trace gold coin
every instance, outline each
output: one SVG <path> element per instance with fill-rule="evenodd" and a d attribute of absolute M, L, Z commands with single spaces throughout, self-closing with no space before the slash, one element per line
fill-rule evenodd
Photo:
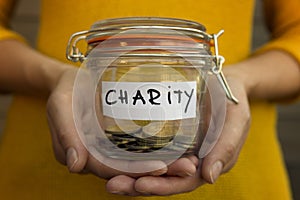
<path fill-rule="evenodd" d="M 145 126 L 149 124 L 150 123 L 152 122 L 149 120 L 133 120 L 134 123 L 140 126 Z"/>
<path fill-rule="evenodd" d="M 144 126 L 142 130 L 146 135 L 160 137 L 171 137 L 176 135 L 179 130 L 179 125 L 180 123 L 176 120 L 171 121 L 172 120 L 168 121 L 152 122 L 146 126 Z"/>
<path fill-rule="evenodd" d="M 132 137 L 128 137 L 116 136 L 111 136 L 113 137 L 109 138 L 110 140 L 119 141 L 120 141 L 135 142 L 136 140 L 136 139 Z"/>
<path fill-rule="evenodd" d="M 141 146 L 147 146 L 151 148 L 154 147 L 161 147 L 165 146 L 169 144 L 169 142 L 161 143 L 148 143 L 144 142 L 146 143 L 137 143 Z"/>
<path fill-rule="evenodd" d="M 136 145 L 127 145 L 127 148 L 131 150 L 147 150 L 151 148 L 150 146 L 146 146 Z"/>
<path fill-rule="evenodd" d="M 138 142 L 146 142 L 150 143 L 163 142 L 170 142 L 168 141 L 172 140 L 173 136 L 162 137 L 152 136 L 151 137 L 137 138 L 136 138 Z"/>
<path fill-rule="evenodd" d="M 115 145 L 119 146 L 120 145 L 124 145 L 129 143 L 129 141 L 122 140 L 124 141 L 112 141 Z"/>
<path fill-rule="evenodd" d="M 136 126 L 124 126 L 120 127 L 116 125 L 111 125 L 113 126 L 108 126 L 105 130 L 106 133 L 116 134 L 123 135 L 127 133 L 136 133 L 140 131 L 142 129 Z"/>

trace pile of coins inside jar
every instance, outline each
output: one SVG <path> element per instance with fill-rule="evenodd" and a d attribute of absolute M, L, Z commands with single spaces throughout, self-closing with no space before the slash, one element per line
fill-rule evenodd
<path fill-rule="evenodd" d="M 101 138 L 99 138 L 99 143 L 105 143 L 110 142 L 114 144 L 113 147 L 117 148 L 131 152 L 138 153 L 146 153 L 155 151 L 160 150 L 166 151 L 167 154 L 171 151 L 183 151 L 188 154 L 193 150 L 196 142 L 192 136 L 188 136 L 183 134 L 181 129 L 179 120 L 157 121 L 149 121 L 137 120 L 134 122 L 142 126 L 122 126 L 122 129 L 117 125 L 108 126 L 105 130 L 105 135 L 109 140 L 104 140 Z"/>

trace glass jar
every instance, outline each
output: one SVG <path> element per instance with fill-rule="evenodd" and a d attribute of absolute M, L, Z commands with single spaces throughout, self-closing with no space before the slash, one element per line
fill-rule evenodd
<path fill-rule="evenodd" d="M 84 144 L 95 157 L 101 157 L 99 154 L 112 158 L 131 160 L 149 160 L 158 159 L 169 160 L 176 159 L 184 155 L 198 154 L 207 135 L 210 122 L 211 110 L 207 105 L 211 101 L 207 94 L 207 81 L 208 73 L 216 74 L 228 98 L 236 102 L 227 85 L 221 70 L 224 59 L 218 54 L 217 39 L 222 32 L 213 35 L 207 34 L 204 26 L 198 23 L 185 20 L 169 18 L 137 17 L 102 20 L 95 23 L 90 30 L 76 33 L 71 36 L 67 49 L 67 58 L 73 62 L 81 61 L 82 65 L 75 82 L 73 101 L 74 116 L 78 132 Z M 82 53 L 76 44 L 81 40 L 85 40 L 88 46 L 86 53 Z M 206 154 L 216 141 L 217 137 L 213 136 L 214 140 L 205 145 Z M 214 47 L 214 56 L 211 52 L 211 47 Z"/>

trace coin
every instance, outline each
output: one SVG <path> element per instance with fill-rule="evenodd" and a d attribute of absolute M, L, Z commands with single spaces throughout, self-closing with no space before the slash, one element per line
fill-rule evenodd
<path fill-rule="evenodd" d="M 113 140 L 112 142 L 116 145 L 118 146 L 122 144 L 127 144 L 131 141 L 122 140 L 118 141 Z"/>
<path fill-rule="evenodd" d="M 150 123 L 152 122 L 149 120 L 133 120 L 134 123 L 140 126 L 145 126 L 149 124 Z"/>
<path fill-rule="evenodd" d="M 179 130 L 179 122 L 176 120 L 170 120 L 168 121 L 164 121 L 152 122 L 145 126 L 144 126 L 142 130 L 145 135 L 151 136 L 164 137 L 168 137 L 176 135 L 178 130 Z"/>
<path fill-rule="evenodd" d="M 138 145 L 143 146 L 147 146 L 151 148 L 161 148 L 167 145 L 168 145 L 169 141 L 162 141 L 164 142 L 160 141 L 140 141 L 139 140 Z"/>
<path fill-rule="evenodd" d="M 164 144 L 152 144 L 151 147 L 153 149 L 160 149 L 168 145 L 170 143 L 166 143 Z"/>
<path fill-rule="evenodd" d="M 140 142 L 147 142 L 151 143 L 164 142 L 168 142 L 174 138 L 172 137 L 161 137 L 151 136 L 153 137 L 141 138 L 137 138 L 137 141 Z"/>
<path fill-rule="evenodd" d="M 119 134 L 117 135 L 124 135 L 128 133 L 136 133 L 142 130 L 141 129 L 141 128 L 136 126 L 132 126 L 128 125 L 129 126 L 124 126 L 120 127 L 116 125 L 111 125 L 113 126 L 108 126 L 105 130 L 106 133 L 110 133 L 115 135 Z"/>
<path fill-rule="evenodd" d="M 136 138 L 129 135 L 119 136 L 121 135 L 112 135 L 109 139 L 113 140 L 120 141 L 124 140 L 134 142 L 136 141 Z"/>
<path fill-rule="evenodd" d="M 131 145 L 127 145 L 127 148 L 130 150 L 147 150 L 152 148 L 148 146 L 137 145 L 129 144 Z"/>

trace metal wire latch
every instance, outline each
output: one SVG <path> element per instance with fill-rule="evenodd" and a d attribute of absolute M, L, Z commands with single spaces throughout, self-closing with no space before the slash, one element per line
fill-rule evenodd
<path fill-rule="evenodd" d="M 225 60 L 224 57 L 219 55 L 218 44 L 218 37 L 222 35 L 224 32 L 224 30 L 219 31 L 217 34 L 213 34 L 211 35 L 201 31 L 197 30 L 197 32 L 204 34 L 213 40 L 214 44 L 214 47 L 215 55 L 213 55 L 214 59 L 215 65 L 211 70 L 213 74 L 215 74 L 218 80 L 225 92 L 226 96 L 228 99 L 236 104 L 238 104 L 238 100 L 233 94 L 228 84 L 222 71 L 223 64 Z M 80 50 L 77 46 L 77 43 L 81 40 L 82 40 L 86 39 L 87 35 L 91 34 L 92 33 L 102 31 L 99 29 L 100 30 L 96 29 L 95 30 L 91 30 L 78 32 L 72 35 L 69 40 L 68 43 L 66 51 L 66 57 L 70 60 L 74 62 L 83 61 L 87 58 L 86 57 Z M 177 30 L 185 29 L 186 28 L 172 27 L 162 27 L 158 26 L 154 28 L 169 28 Z M 127 29 L 136 28 L 146 28 L 142 26 L 138 26 L 140 27 L 127 27 Z"/>
<path fill-rule="evenodd" d="M 225 62 L 225 58 L 224 57 L 219 55 L 218 44 L 218 37 L 222 35 L 224 32 L 224 30 L 222 30 L 218 32 L 220 33 L 214 34 L 212 35 L 213 37 L 215 53 L 214 59 L 215 65 L 212 69 L 212 73 L 216 75 L 217 78 L 225 92 L 227 98 L 236 104 L 240 103 L 239 102 L 238 99 L 234 96 L 228 84 L 222 71 L 223 63 Z"/>

